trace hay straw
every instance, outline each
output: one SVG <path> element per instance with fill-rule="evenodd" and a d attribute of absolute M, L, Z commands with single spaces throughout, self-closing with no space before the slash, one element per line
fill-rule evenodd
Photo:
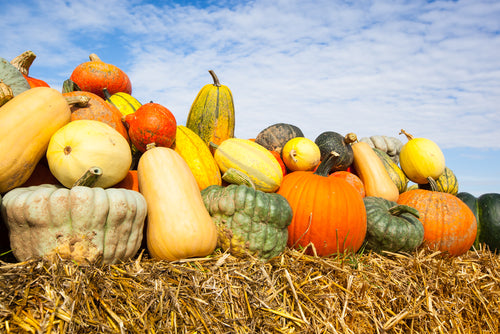
<path fill-rule="evenodd" d="M 70 261 L 28 261 L 20 263 L 0 262 L 0 332 L 9 333 L 381 333 L 500 333 L 500 256 L 483 249 L 471 251 L 460 257 L 449 258 L 440 253 L 422 249 L 410 254 L 354 254 L 323 258 L 308 255 L 301 251 L 287 249 L 282 255 L 264 263 L 252 258 L 240 259 L 217 251 L 210 257 L 171 262 L 150 260 L 146 253 L 141 253 L 132 261 L 116 265 L 100 266 L 81 266 Z"/>

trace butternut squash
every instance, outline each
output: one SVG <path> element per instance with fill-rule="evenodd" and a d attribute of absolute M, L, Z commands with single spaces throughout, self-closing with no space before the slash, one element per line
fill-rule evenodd
<path fill-rule="evenodd" d="M 213 252 L 217 243 L 217 228 L 205 206 L 196 180 L 188 165 L 182 157 L 174 149 L 163 147 L 157 147 L 153 145 L 144 152 L 139 161 L 137 171 L 140 191 L 146 199 L 148 209 L 147 220 L 147 247 L 150 254 L 154 259 L 171 261 L 200 256 L 207 256 Z"/>
<path fill-rule="evenodd" d="M 364 184 L 366 196 L 380 197 L 390 201 L 396 202 L 399 197 L 399 191 L 397 187 L 390 177 L 385 167 L 380 159 L 367 142 L 358 142 L 357 141 L 351 145 L 354 157 L 353 164 L 357 174 Z"/>
<path fill-rule="evenodd" d="M 35 87 L 20 93 L 0 108 L 0 193 L 4 193 L 23 184 L 30 176 L 45 153 L 52 135 L 60 128 L 70 122 L 71 113 L 68 103 L 61 93 L 55 89 L 47 87 Z"/>

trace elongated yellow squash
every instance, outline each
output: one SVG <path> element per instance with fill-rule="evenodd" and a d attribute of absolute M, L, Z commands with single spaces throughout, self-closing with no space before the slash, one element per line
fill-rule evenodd
<path fill-rule="evenodd" d="M 217 77 L 211 69 L 209 72 L 212 76 L 214 83 L 205 85 L 199 92 L 192 105 L 187 119 L 186 126 L 199 135 L 208 146 L 211 141 L 217 145 L 226 139 L 234 137 L 235 119 L 235 112 L 232 94 L 229 88 L 225 85 L 221 85 Z"/>
<path fill-rule="evenodd" d="M 229 138 L 218 145 L 214 153 L 214 158 L 218 165 L 222 173 L 227 172 L 231 167 L 247 175 L 253 183 L 256 189 L 265 192 L 274 192 L 278 190 L 283 178 L 283 173 L 280 164 L 272 154 L 263 146 L 247 139 L 235 138 Z"/>
<path fill-rule="evenodd" d="M 146 200 L 147 206 L 147 247 L 151 256 L 156 259 L 173 261 L 192 257 L 207 256 L 213 252 L 217 243 L 217 232 L 215 224 L 205 206 L 197 183 L 192 172 L 183 158 L 174 149 L 163 147 L 152 147 L 142 154 L 138 164 L 137 170 L 139 189 Z"/>
<path fill-rule="evenodd" d="M 356 142 L 351 145 L 353 152 L 354 158 L 353 162 L 356 172 L 364 184 L 366 196 L 380 197 L 390 201 L 396 202 L 399 197 L 399 191 L 396 185 L 390 177 L 384 165 L 381 160 L 369 145 L 367 142 Z"/>
<path fill-rule="evenodd" d="M 70 121 L 71 113 L 68 103 L 62 94 L 53 88 L 45 87 L 35 87 L 20 93 L 0 108 L 0 193 L 4 193 L 24 183 L 30 176 L 45 153 L 51 137 L 56 131 Z"/>
<path fill-rule="evenodd" d="M 187 163 L 193 174 L 194 175 L 200 189 L 201 190 L 211 185 L 222 185 L 221 172 L 210 150 L 199 136 L 187 127 L 179 124 L 177 127 L 175 143 L 173 149 L 182 156 Z"/>

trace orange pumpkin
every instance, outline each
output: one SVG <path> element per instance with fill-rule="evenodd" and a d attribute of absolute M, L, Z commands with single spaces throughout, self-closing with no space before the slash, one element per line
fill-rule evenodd
<path fill-rule="evenodd" d="M 477 231 L 477 223 L 474 215 L 467 205 L 456 196 L 446 193 L 437 191 L 418 189 L 414 189 L 402 193 L 399 197 L 397 203 L 407 205 L 413 207 L 419 211 L 420 215 L 420 220 L 424 226 L 424 243 L 431 248 L 447 253 L 452 256 L 458 256 L 464 254 L 473 245 Z"/>
<path fill-rule="evenodd" d="M 29 69 L 36 57 L 36 55 L 31 51 L 26 51 L 21 54 L 13 59 L 9 62 L 16 67 L 22 74 L 27 81 L 31 88 L 38 87 L 50 87 L 45 81 L 40 79 L 34 78 L 29 76 Z"/>
<path fill-rule="evenodd" d="M 338 177 L 344 179 L 349 183 L 359 192 L 362 197 L 365 197 L 366 193 L 365 192 L 364 185 L 360 178 L 356 175 L 350 172 L 346 171 L 337 171 L 330 174 L 329 177 Z"/>
<path fill-rule="evenodd" d="M 362 245 L 366 234 L 367 220 L 363 199 L 357 190 L 345 180 L 337 177 L 328 177 L 328 173 L 331 169 L 335 160 L 334 155 L 328 155 L 321 163 L 315 172 L 309 171 L 297 171 L 289 173 L 284 177 L 277 193 L 285 197 L 294 211 L 292 221 L 288 228 L 289 235 L 288 246 L 294 248 L 305 247 L 312 243 L 316 252 L 320 256 L 326 256 L 347 251 L 356 252 Z M 307 248 L 307 252 L 312 253 L 311 248 Z"/>
<path fill-rule="evenodd" d="M 71 113 L 71 121 L 84 119 L 101 121 L 109 125 L 115 129 L 127 139 L 127 141 L 130 141 L 126 127 L 122 122 L 122 114 L 116 107 L 107 102 L 102 98 L 93 93 L 84 91 L 74 91 L 62 93 L 67 97 L 85 96 L 90 99 L 86 106 L 82 106 L 77 104 L 70 105 Z"/>
<path fill-rule="evenodd" d="M 177 123 L 175 117 L 169 109 L 157 103 L 150 102 L 142 105 L 133 113 L 122 116 L 122 120 L 128 125 L 128 132 L 132 143 L 139 151 L 144 153 L 148 144 L 155 143 L 155 147 L 165 147 L 170 148 L 175 140 L 177 128 Z"/>
<path fill-rule="evenodd" d="M 280 165 L 282 172 L 282 173 L 284 177 L 287 173 L 287 170 L 285 165 L 281 157 L 280 153 L 277 152 L 272 150 L 269 150 L 271 153 L 276 159 Z M 256 140 L 251 140 L 254 141 Z"/>
<path fill-rule="evenodd" d="M 121 181 L 113 186 L 113 188 L 123 188 L 136 191 L 139 191 L 139 186 L 138 181 L 137 170 L 129 170 L 125 178 Z"/>
<path fill-rule="evenodd" d="M 102 61 L 96 54 L 91 54 L 89 57 L 90 61 L 79 64 L 73 71 L 70 78 L 83 91 L 91 92 L 105 99 L 103 89 L 107 88 L 108 92 L 112 95 L 119 92 L 124 92 L 128 94 L 132 94 L 132 87 L 131 82 L 126 73 L 116 66 Z"/>

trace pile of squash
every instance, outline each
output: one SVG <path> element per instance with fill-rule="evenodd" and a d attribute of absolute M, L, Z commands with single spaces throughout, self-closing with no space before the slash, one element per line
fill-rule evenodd
<path fill-rule="evenodd" d="M 286 123 L 270 124 L 252 138 L 235 138 L 235 108 L 231 91 L 209 70 L 213 82 L 203 86 L 193 100 L 185 125 L 181 125 L 167 107 L 153 102 L 143 104 L 132 96 L 132 83 L 125 72 L 94 54 L 75 68 L 59 92 L 42 80 L 29 77 L 29 68 L 36 56 L 29 50 L 10 61 L 0 58 L 0 204 L 3 231 L 0 252 L 11 250 L 17 260 L 57 256 L 81 262 L 113 263 L 131 259 L 144 244 L 153 259 L 173 261 L 193 257 L 209 256 L 218 247 L 236 256 L 252 256 L 267 260 L 280 254 L 288 246 L 321 256 L 370 249 L 374 251 L 408 252 L 425 245 L 456 257 L 484 242 L 492 250 L 500 249 L 500 194 L 486 194 L 478 198 L 466 193 L 458 193 L 457 177 L 446 167 L 443 153 L 433 140 L 415 137 L 401 129 L 406 143 L 395 137 L 378 135 L 358 139 L 355 133 L 323 132 L 316 139 L 307 138 L 298 126 Z"/>

